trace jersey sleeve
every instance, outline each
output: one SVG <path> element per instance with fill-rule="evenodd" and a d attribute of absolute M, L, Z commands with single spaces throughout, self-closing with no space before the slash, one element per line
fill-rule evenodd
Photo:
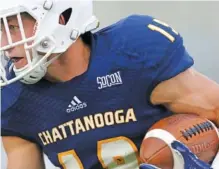
<path fill-rule="evenodd" d="M 194 60 L 193 59 L 186 50 L 184 46 L 183 45 L 181 37 L 178 37 L 179 39 L 178 45 L 177 43 L 175 47 L 170 46 L 169 50 L 167 52 L 163 57 L 156 61 L 156 69 L 155 73 L 152 73 L 152 80 L 150 85 L 148 88 L 148 95 L 152 95 L 151 94 L 153 90 L 157 85 L 163 81 L 170 79 L 179 74 L 183 72 L 189 68 L 194 64 Z"/>
<path fill-rule="evenodd" d="M 149 98 L 154 88 L 161 82 L 169 79 L 177 75 L 191 67 L 194 63 L 193 59 L 187 51 L 183 43 L 183 39 L 180 34 L 168 25 L 152 17 L 148 16 L 130 16 L 127 20 L 122 21 L 125 28 L 120 34 L 120 40 L 115 41 L 116 46 L 120 46 L 118 51 L 125 56 L 118 59 L 117 63 L 121 65 L 127 69 L 133 69 L 137 70 L 138 74 L 135 78 L 136 83 L 139 87 L 143 86 L 147 91 L 146 92 L 147 97 Z"/>
<path fill-rule="evenodd" d="M 158 48 L 156 44 L 154 47 L 154 49 L 152 49 L 151 55 L 145 56 L 145 61 L 144 68 L 146 72 L 144 73 L 150 73 L 150 85 L 148 86 L 147 95 L 150 96 L 154 88 L 161 82 L 172 78 L 183 72 L 189 68 L 194 65 L 194 61 L 190 54 L 187 51 L 184 45 L 183 39 L 179 33 L 174 30 L 170 27 L 165 25 L 160 24 L 158 20 L 156 23 L 156 19 L 153 19 L 152 23 L 148 25 L 147 29 L 151 33 L 149 34 L 154 34 L 155 44 L 159 42 L 159 46 Z M 146 76 L 145 79 L 148 80 L 148 75 L 142 74 L 143 77 Z M 153 25 L 155 26 L 154 31 L 153 29 Z M 149 26 L 151 26 L 152 25 L 151 29 Z M 157 29 L 160 28 L 161 30 Z"/>
<path fill-rule="evenodd" d="M 19 114 L 19 110 L 16 109 L 15 106 L 16 105 L 23 87 L 18 83 L 13 83 L 13 84 L 6 86 L 1 89 L 1 136 L 16 136 L 20 137 L 24 139 L 28 139 L 29 141 L 29 138 L 27 138 L 20 132 L 16 130 L 16 115 Z"/>
<path fill-rule="evenodd" d="M 17 86 L 17 83 L 16 83 L 9 85 L 2 88 L 1 91 L 1 136 L 15 136 L 19 135 L 13 128 L 16 126 L 11 125 L 11 121 L 13 121 L 13 114 L 16 113 L 16 110 L 13 110 L 13 107 L 16 103 L 19 98 L 20 93 L 21 91 L 20 87 Z"/>

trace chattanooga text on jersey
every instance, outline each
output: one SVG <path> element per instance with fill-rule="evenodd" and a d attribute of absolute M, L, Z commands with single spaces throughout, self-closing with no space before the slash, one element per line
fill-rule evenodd
<path fill-rule="evenodd" d="M 45 131 L 38 133 L 38 135 L 43 144 L 46 145 L 65 139 L 70 136 L 76 135 L 82 132 L 86 132 L 90 130 L 93 130 L 98 128 L 102 128 L 108 126 L 122 124 L 132 122 L 136 122 L 137 120 L 135 113 L 133 108 L 129 108 L 128 110 L 124 110 L 122 109 L 114 111 L 116 112 L 110 111 L 103 113 L 99 113 L 92 115 L 86 116 L 72 120 L 71 120 L 49 130 L 49 129 Z"/>

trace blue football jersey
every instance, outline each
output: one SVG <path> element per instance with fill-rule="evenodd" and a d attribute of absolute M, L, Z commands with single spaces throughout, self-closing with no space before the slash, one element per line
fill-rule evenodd
<path fill-rule="evenodd" d="M 163 118 L 173 114 L 161 105 L 152 105 L 150 101 L 150 96 L 154 88 L 161 82 L 169 79 L 184 71 L 193 65 L 193 60 L 185 49 L 181 36 L 174 30 L 166 24 L 149 16 L 132 15 L 112 25 L 92 34 L 91 56 L 88 70 L 83 74 L 63 83 L 53 83 L 43 80 L 33 85 L 25 85 L 18 82 L 2 88 L 2 108 L 1 112 L 2 136 L 17 136 L 31 141 L 39 145 L 55 166 L 65 169 L 99 169 L 103 168 L 112 169 L 137 169 L 140 162 L 138 153 L 141 142 L 147 131 L 154 123 Z"/>

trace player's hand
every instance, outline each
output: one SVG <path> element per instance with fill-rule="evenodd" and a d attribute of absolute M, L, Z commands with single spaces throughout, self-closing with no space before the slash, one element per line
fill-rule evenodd
<path fill-rule="evenodd" d="M 198 157 L 189 150 L 189 148 L 180 142 L 178 141 L 174 141 L 171 145 L 173 150 L 175 150 L 179 157 L 177 158 L 184 158 L 182 159 L 184 164 L 184 169 L 213 169 L 210 165 L 206 163 L 199 159 L 198 158 Z"/>
<path fill-rule="evenodd" d="M 197 156 L 192 153 L 185 145 L 178 141 L 174 141 L 171 145 L 172 148 L 174 153 L 175 159 L 174 164 L 175 164 L 174 169 L 209 169 L 213 169 L 210 165 L 204 162 L 197 158 Z M 161 169 L 153 165 L 147 164 L 141 164 L 140 167 L 140 169 Z"/>

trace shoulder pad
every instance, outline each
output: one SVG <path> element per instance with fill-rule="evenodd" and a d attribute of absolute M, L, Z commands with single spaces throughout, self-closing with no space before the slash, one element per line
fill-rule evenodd
<path fill-rule="evenodd" d="M 120 20 L 120 24 L 116 27 L 118 27 L 116 32 L 115 30 L 116 37 L 115 35 L 116 39 L 114 42 L 114 47 L 119 46 L 121 50 L 129 51 L 134 53 L 137 52 L 141 55 L 145 53 L 145 49 L 158 48 L 166 49 L 170 47 L 171 46 L 178 46 L 179 43 L 182 43 L 182 39 L 179 34 L 178 32 L 177 32 L 167 24 L 159 20 L 149 16 L 137 15 L 133 15 L 121 21 Z"/>
<path fill-rule="evenodd" d="M 123 62 L 130 66 L 137 67 L 144 62 L 150 62 L 155 65 L 158 60 L 162 60 L 165 55 L 170 54 L 179 46 L 183 46 L 183 42 L 181 36 L 172 28 L 167 24 L 150 16 L 140 15 L 133 15 L 121 20 L 113 25 L 104 29 L 98 33 L 103 34 L 108 38 L 106 39 L 110 45 L 110 49 L 118 54 L 123 56 L 118 59 L 117 62 L 119 65 L 123 65 Z"/>

